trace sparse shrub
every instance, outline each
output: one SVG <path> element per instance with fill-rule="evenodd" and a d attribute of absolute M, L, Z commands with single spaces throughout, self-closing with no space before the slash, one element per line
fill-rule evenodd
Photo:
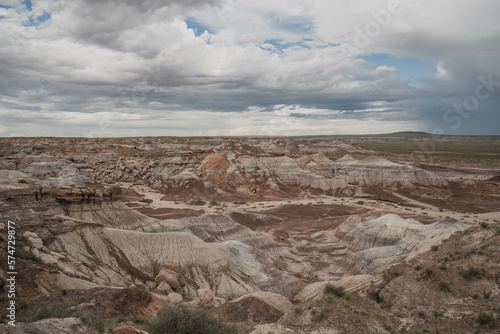
<path fill-rule="evenodd" d="M 119 322 L 117 318 L 113 317 L 109 318 L 101 319 L 94 319 L 88 324 L 89 332 L 93 334 L 96 333 L 100 334 L 109 333 L 111 329 L 117 327 L 117 326 Z"/>
<path fill-rule="evenodd" d="M 493 315 L 489 313 L 484 312 L 480 312 L 477 319 L 480 324 L 483 325 L 492 323 L 494 319 Z"/>
<path fill-rule="evenodd" d="M 431 248 L 432 251 L 437 251 L 439 247 L 438 245 L 432 245 Z"/>
<path fill-rule="evenodd" d="M 331 308 L 326 306 L 322 308 L 320 312 L 318 312 L 311 317 L 311 321 L 316 322 L 321 322 L 327 315 L 331 310 Z"/>
<path fill-rule="evenodd" d="M 464 257 L 467 258 L 471 255 L 476 254 L 477 252 L 477 248 L 471 248 L 470 250 L 465 253 Z"/>
<path fill-rule="evenodd" d="M 480 295 L 476 293 L 476 295 L 475 293 L 472 297 L 475 299 L 479 299 L 482 297 Z"/>
<path fill-rule="evenodd" d="M 479 223 L 480 227 L 484 228 L 488 228 L 489 226 L 489 224 L 483 221 Z"/>
<path fill-rule="evenodd" d="M 450 284 L 451 283 L 443 281 L 439 283 L 439 290 L 446 292 L 450 292 L 451 291 Z"/>
<path fill-rule="evenodd" d="M 154 201 L 152 199 L 148 199 L 145 198 L 141 199 L 140 198 L 139 202 L 149 204 L 150 204 Z"/>
<path fill-rule="evenodd" d="M 210 204 L 212 206 L 221 206 L 221 204 L 217 202 L 213 201 L 211 201 Z"/>
<path fill-rule="evenodd" d="M 426 268 L 425 270 L 425 274 L 428 278 L 429 277 L 432 275 L 433 271 L 433 269 L 431 268 Z"/>
<path fill-rule="evenodd" d="M 363 205 L 366 203 L 363 201 L 358 201 L 357 204 L 359 205 Z"/>
<path fill-rule="evenodd" d="M 484 292 L 483 295 L 484 300 L 485 299 L 489 299 L 491 295 L 491 292 Z"/>
<path fill-rule="evenodd" d="M 334 295 L 338 297 L 346 297 L 347 294 L 346 293 L 344 288 L 340 286 L 339 287 L 331 285 L 332 284 L 326 284 L 324 290 L 325 294 L 330 294 Z"/>
<path fill-rule="evenodd" d="M 442 263 L 437 267 L 441 270 L 446 270 L 447 266 L 445 262 L 444 262 Z"/>
<path fill-rule="evenodd" d="M 408 332 L 400 332 L 403 334 L 421 334 L 430 333 L 426 330 L 420 329 L 414 329 Z"/>
<path fill-rule="evenodd" d="M 166 333 L 177 334 L 230 334 L 237 333 L 236 327 L 225 324 L 220 320 L 210 315 L 206 310 L 199 308 L 190 308 L 183 305 L 167 305 L 158 312 L 157 316 L 146 324 L 146 331 L 152 334 L 162 334 Z"/>
<path fill-rule="evenodd" d="M 147 322 L 147 318 L 140 314 L 134 314 L 130 316 L 130 320 L 135 323 L 138 324 L 145 324 Z"/>
<path fill-rule="evenodd" d="M 427 316 L 425 312 L 423 311 L 418 311 L 418 313 L 417 313 L 419 317 L 424 318 L 428 317 Z"/>
<path fill-rule="evenodd" d="M 188 203 L 187 203 L 188 205 L 199 206 L 203 206 L 207 203 L 205 201 L 199 200 L 194 200 L 196 201 L 191 201 Z"/>
<path fill-rule="evenodd" d="M 59 304 L 48 304 L 41 307 L 38 311 L 31 315 L 27 320 L 33 322 L 44 319 L 51 318 L 64 318 L 71 317 L 71 313 L 65 305 Z"/>
<path fill-rule="evenodd" d="M 443 314 L 444 313 L 438 310 L 434 310 L 433 313 L 433 317 L 437 318 L 442 317 Z"/>
<path fill-rule="evenodd" d="M 90 330 L 91 330 L 96 333 L 100 334 L 104 334 L 106 329 L 106 327 L 103 320 L 101 319 L 93 319 L 88 326 Z"/>
<path fill-rule="evenodd" d="M 422 269 L 422 265 L 418 264 L 414 266 L 414 270 L 417 271 L 421 270 Z"/>
<path fill-rule="evenodd" d="M 366 306 L 362 305 L 360 310 L 359 308 L 357 311 L 357 312 L 365 316 L 370 316 L 370 313 Z"/>
<path fill-rule="evenodd" d="M 484 272 L 484 270 L 481 270 L 477 268 L 470 266 L 466 269 L 462 268 L 464 267 L 459 266 L 457 269 L 458 273 L 465 279 L 468 281 L 472 280 L 473 278 L 477 278 L 481 276 Z"/>
<path fill-rule="evenodd" d="M 21 299 L 17 301 L 15 306 L 16 310 L 17 311 L 30 308 L 29 307 L 29 305 L 25 300 Z"/>
<path fill-rule="evenodd" d="M 236 201 L 234 202 L 232 203 L 234 204 L 241 205 L 245 205 L 248 203 L 245 201 Z"/>
<path fill-rule="evenodd" d="M 302 308 L 298 307 L 297 306 L 294 310 L 295 313 L 297 314 L 301 314 L 302 312 Z"/>
<path fill-rule="evenodd" d="M 25 184 L 29 182 L 28 181 L 24 179 L 19 179 L 18 182 L 19 183 Z"/>
<path fill-rule="evenodd" d="M 42 263 L 41 259 L 36 256 L 31 250 L 25 250 L 21 248 L 17 248 L 15 251 L 15 257 L 22 259 L 27 260 L 33 261 L 37 263 Z"/>
<path fill-rule="evenodd" d="M 380 302 L 380 307 L 383 309 L 390 309 L 391 307 L 392 306 L 386 303 L 382 302 L 381 304 Z"/>

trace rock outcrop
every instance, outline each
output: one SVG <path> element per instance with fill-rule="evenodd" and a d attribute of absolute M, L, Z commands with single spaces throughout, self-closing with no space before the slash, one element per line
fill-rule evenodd
<path fill-rule="evenodd" d="M 258 270 L 260 266 L 257 260 L 247 253 L 244 245 L 235 241 L 214 244 L 206 243 L 192 234 L 179 232 L 163 233 L 148 233 L 108 228 L 86 228 L 57 236 L 55 241 L 47 247 L 57 252 L 65 254 L 71 261 L 82 263 L 92 269 L 92 282 L 98 284 L 122 287 L 133 285 L 149 288 L 156 287 L 154 268 L 169 262 L 176 266 L 178 277 L 168 266 L 162 270 L 170 275 L 159 276 L 179 288 L 180 283 L 175 278 L 182 278 L 184 295 L 196 297 L 196 291 L 200 288 L 210 288 L 216 292 L 217 296 L 233 298 L 259 289 L 257 282 L 264 280 L 267 276 Z"/>
<path fill-rule="evenodd" d="M 352 272 L 363 274 L 373 274 L 380 273 L 390 265 L 413 258 L 418 255 L 428 251 L 433 246 L 450 237 L 450 235 L 458 231 L 463 231 L 471 226 L 453 219 L 444 219 L 432 224 L 426 225 L 412 219 L 405 219 L 393 214 L 388 214 L 380 217 L 362 221 L 358 218 L 353 217 L 345 222 L 334 231 L 327 232 L 323 234 L 329 242 L 335 244 L 339 247 L 344 247 L 344 255 L 341 262 Z"/>
<path fill-rule="evenodd" d="M 247 294 L 229 302 L 222 307 L 222 313 L 231 321 L 239 322 L 250 321 L 256 323 L 268 323 L 275 322 L 279 319 L 286 313 L 291 311 L 294 305 L 286 298 L 281 295 L 262 291 L 253 293 Z"/>
<path fill-rule="evenodd" d="M 177 275 L 177 270 L 176 266 L 170 263 L 165 263 L 158 274 L 155 279 L 155 284 L 156 282 L 157 286 L 163 283 L 165 283 L 169 285 L 172 289 L 177 289 L 180 287 L 178 273 Z"/>

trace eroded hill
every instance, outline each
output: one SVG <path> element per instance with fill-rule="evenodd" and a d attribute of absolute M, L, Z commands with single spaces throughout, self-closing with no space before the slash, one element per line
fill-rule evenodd
<path fill-rule="evenodd" d="M 83 332 L 94 329 L 96 319 L 116 319 L 114 326 L 154 315 L 165 303 L 184 303 L 207 308 L 239 326 L 242 331 L 310 333 L 354 333 L 430 331 L 440 333 L 494 332 L 497 325 L 499 293 L 498 243 L 500 212 L 500 187 L 497 169 L 450 168 L 408 161 L 388 160 L 380 152 L 363 149 L 350 140 L 321 141 L 304 138 L 162 138 L 81 139 L 17 138 L 0 140 L 0 203 L 2 255 L 2 289 L 6 289 L 6 220 L 17 223 L 18 306 L 18 318 L 24 331 L 52 332 Z M 51 308 L 44 314 L 62 319 L 49 325 L 37 311 L 43 306 Z M 331 286 L 344 289 L 344 293 L 325 293 Z M 477 320 L 481 312 L 492 317 L 487 321 Z"/>

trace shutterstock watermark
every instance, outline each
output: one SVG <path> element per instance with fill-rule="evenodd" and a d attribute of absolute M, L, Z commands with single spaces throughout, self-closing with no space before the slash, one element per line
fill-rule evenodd
<path fill-rule="evenodd" d="M 354 29 L 355 33 L 351 44 L 349 43 L 342 43 L 340 46 L 346 59 L 350 61 L 350 56 L 361 54 L 361 49 L 366 47 L 378 36 L 379 36 L 383 29 L 389 26 L 393 22 L 393 17 L 398 15 L 403 11 L 404 7 L 399 0 L 390 0 L 387 4 L 385 9 L 382 9 L 378 11 L 373 11 L 370 13 L 373 19 L 366 23 L 362 29 L 358 25 Z"/>

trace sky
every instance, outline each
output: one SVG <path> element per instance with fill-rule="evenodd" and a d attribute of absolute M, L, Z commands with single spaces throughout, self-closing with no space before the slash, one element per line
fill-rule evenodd
<path fill-rule="evenodd" d="M 0 0 L 0 136 L 52 136 L 97 137 L 150 136 L 272 136 L 386 133 L 400 131 L 423 131 L 435 134 L 500 134 L 500 1 L 494 0 L 312 0 L 308 1 L 218 0 L 70 0 Z"/>

